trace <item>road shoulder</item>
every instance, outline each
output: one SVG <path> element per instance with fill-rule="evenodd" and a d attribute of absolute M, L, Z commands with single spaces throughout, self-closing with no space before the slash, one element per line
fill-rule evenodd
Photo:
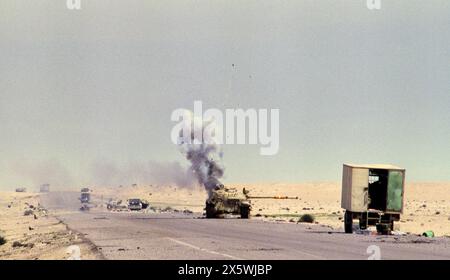
<path fill-rule="evenodd" d="M 23 260 L 48 259 L 56 260 L 73 259 L 84 259 L 88 260 L 103 259 L 102 255 L 91 242 L 78 233 L 70 229 L 50 212 L 39 204 L 39 194 L 30 193 L 0 192 L 0 234 L 7 242 L 0 246 L 0 259 L 19 259 Z"/>

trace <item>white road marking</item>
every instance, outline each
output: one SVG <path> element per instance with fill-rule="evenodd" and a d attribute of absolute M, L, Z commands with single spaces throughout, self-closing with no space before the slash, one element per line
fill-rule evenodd
<path fill-rule="evenodd" d="M 293 250 L 301 253 L 302 254 L 307 255 L 313 258 L 321 260 L 327 260 L 327 258 L 320 256 L 309 253 L 298 249 L 293 249 Z M 300 245 L 303 243 L 298 241 L 295 243 Z"/>
<path fill-rule="evenodd" d="M 235 257 L 230 255 L 221 253 L 203 248 L 187 243 L 173 238 L 166 237 L 166 239 L 170 240 L 181 245 L 183 245 L 197 250 L 207 252 L 207 253 L 219 255 L 225 257 L 236 260 L 244 260 L 241 258 Z"/>
<path fill-rule="evenodd" d="M 309 253 L 296 249 L 295 250 L 295 251 L 300 252 L 302 254 L 307 255 L 313 258 L 321 260 L 326 260 L 326 258 L 316 255 Z"/>

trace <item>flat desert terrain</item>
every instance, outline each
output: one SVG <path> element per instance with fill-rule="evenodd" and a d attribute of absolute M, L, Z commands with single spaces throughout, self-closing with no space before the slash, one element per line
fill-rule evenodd
<path fill-rule="evenodd" d="M 317 224 L 335 229 L 343 229 L 343 210 L 340 206 L 341 194 L 341 183 L 320 183 L 286 184 L 278 183 L 276 184 L 231 184 L 226 187 L 235 187 L 242 191 L 243 186 L 254 196 L 287 196 L 298 197 L 298 200 L 263 199 L 252 199 L 252 218 L 276 221 L 297 222 L 300 216 L 304 214 L 314 214 Z M 402 232 L 416 234 L 421 234 L 425 231 L 432 230 L 436 236 L 450 236 L 450 183 L 407 183 L 405 191 L 404 212 L 401 216 L 401 220 L 395 224 L 395 229 Z M 201 187 L 193 188 L 183 188 L 171 186 L 129 186 L 109 188 L 93 188 L 93 195 L 105 202 L 110 198 L 125 200 L 131 198 L 139 198 L 148 200 L 151 206 L 161 209 L 173 209 L 181 211 L 186 210 L 197 212 L 203 212 L 206 193 Z"/>

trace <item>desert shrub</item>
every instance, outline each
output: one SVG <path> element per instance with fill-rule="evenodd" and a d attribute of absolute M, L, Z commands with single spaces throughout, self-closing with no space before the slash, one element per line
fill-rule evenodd
<path fill-rule="evenodd" d="M 315 217 L 313 215 L 309 214 L 305 214 L 301 216 L 299 220 L 300 223 L 314 223 L 315 219 Z"/>
<path fill-rule="evenodd" d="M 0 246 L 5 244 L 6 243 L 6 239 L 4 237 L 0 235 Z"/>

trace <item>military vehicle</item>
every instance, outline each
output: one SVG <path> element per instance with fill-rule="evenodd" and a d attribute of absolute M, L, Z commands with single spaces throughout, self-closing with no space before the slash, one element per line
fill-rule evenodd
<path fill-rule="evenodd" d="M 221 184 L 217 184 L 211 192 L 208 199 L 206 201 L 206 218 L 216 218 L 222 216 L 220 215 L 229 214 L 239 215 L 243 219 L 247 219 L 250 217 L 251 207 L 251 199 L 298 199 L 298 197 L 278 196 L 250 196 L 249 191 L 243 188 L 242 193 L 235 188 L 228 188 Z"/>
<path fill-rule="evenodd" d="M 82 203 L 89 203 L 90 201 L 90 192 L 88 191 L 82 191 L 80 197 L 81 204 Z"/>
<path fill-rule="evenodd" d="M 90 192 L 89 188 L 82 188 L 81 190 L 81 194 L 79 200 L 80 198 L 81 205 L 80 210 L 84 211 L 89 210 L 90 196 L 91 195 Z"/>
<path fill-rule="evenodd" d="M 343 169 L 342 194 L 341 207 L 345 209 L 344 222 L 345 233 L 353 233 L 353 219 L 359 219 L 359 229 L 364 230 L 371 226 L 376 226 L 377 232 L 381 234 L 390 234 L 394 227 L 394 221 L 399 221 L 403 210 L 404 191 L 405 181 L 405 169 L 393 165 L 377 164 L 368 164 L 362 165 L 348 164 L 344 164 Z"/>

